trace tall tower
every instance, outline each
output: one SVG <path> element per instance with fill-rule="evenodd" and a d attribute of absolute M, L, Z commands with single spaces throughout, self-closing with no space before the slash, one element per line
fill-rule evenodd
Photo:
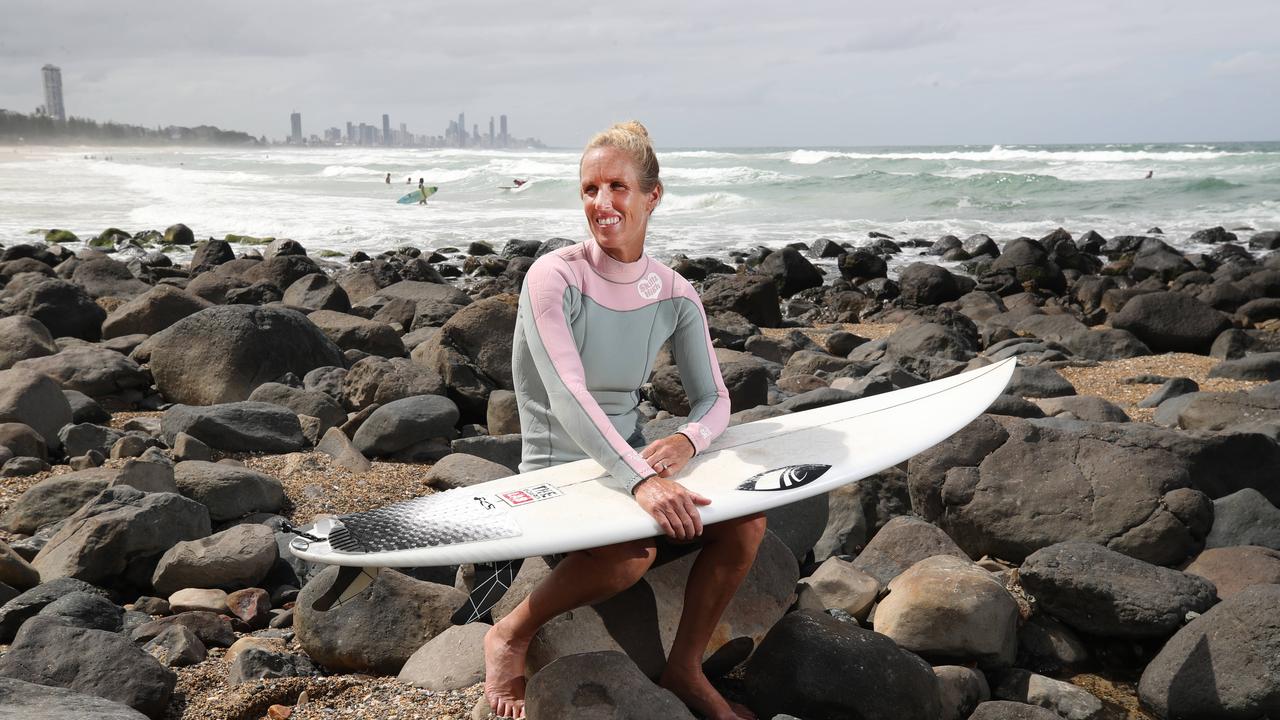
<path fill-rule="evenodd" d="M 350 121 L 346 121 L 346 138 L 347 144 L 356 144 L 357 140 L 355 125 Z"/>
<path fill-rule="evenodd" d="M 459 147 L 467 147 L 467 132 L 465 128 L 465 113 L 459 113 L 458 120 L 459 139 L 458 139 Z"/>
<path fill-rule="evenodd" d="M 298 111 L 291 114 L 291 142 L 295 144 L 302 144 L 303 140 L 301 120 L 301 115 Z"/>
<path fill-rule="evenodd" d="M 494 118 L 492 115 L 489 120 L 488 145 L 491 147 L 493 147 L 495 143 L 495 123 Z"/>
<path fill-rule="evenodd" d="M 392 137 L 390 121 L 388 114 L 382 114 L 382 145 L 392 145 Z"/>
<path fill-rule="evenodd" d="M 62 82 L 60 68 L 51 64 L 46 64 L 42 69 L 45 100 L 45 109 L 49 116 L 64 122 L 66 118 L 63 96 Z"/>
<path fill-rule="evenodd" d="M 507 116 L 504 114 L 500 116 L 500 146 L 506 148 L 509 144 Z"/>

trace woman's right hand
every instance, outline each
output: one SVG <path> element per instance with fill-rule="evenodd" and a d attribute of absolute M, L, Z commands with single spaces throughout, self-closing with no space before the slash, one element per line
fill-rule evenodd
<path fill-rule="evenodd" d="M 679 483 L 656 476 L 651 476 L 636 487 L 634 495 L 639 505 L 656 520 L 666 535 L 674 540 L 682 542 L 692 541 L 702 534 L 702 520 L 696 507 L 710 504 L 711 500 L 687 489 Z"/>

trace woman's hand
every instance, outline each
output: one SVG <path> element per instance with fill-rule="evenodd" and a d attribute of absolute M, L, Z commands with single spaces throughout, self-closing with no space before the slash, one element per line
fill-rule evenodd
<path fill-rule="evenodd" d="M 702 534 L 702 521 L 696 506 L 711 504 L 709 499 L 689 490 L 677 482 L 652 475 L 635 487 L 635 497 L 639 505 L 657 521 L 666 535 L 674 540 L 685 542 L 694 540 Z"/>
<path fill-rule="evenodd" d="M 662 478 L 670 478 L 679 473 L 694 455 L 694 448 L 691 440 L 682 433 L 678 432 L 653 442 L 643 449 L 640 454 L 658 474 Z"/>
<path fill-rule="evenodd" d="M 635 490 L 636 501 L 658 522 L 666 535 L 677 541 L 691 541 L 702 534 L 702 522 L 697 506 L 710 504 L 710 500 L 669 479 L 679 473 L 694 455 L 693 443 L 682 433 L 676 433 L 651 443 L 641 451 L 641 455 L 658 474 L 642 482 Z"/>

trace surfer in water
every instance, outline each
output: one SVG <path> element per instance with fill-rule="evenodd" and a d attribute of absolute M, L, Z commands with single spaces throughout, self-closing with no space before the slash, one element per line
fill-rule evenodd
<path fill-rule="evenodd" d="M 685 279 L 644 252 L 647 222 L 663 195 L 657 159 L 645 128 L 637 122 L 618 124 L 592 138 L 580 159 L 580 195 L 590 235 L 584 242 L 543 255 L 528 269 L 519 305 L 512 366 L 523 435 L 521 472 L 591 457 L 610 472 L 599 481 L 630 497 L 657 522 L 666 536 L 568 553 L 538 587 L 485 635 L 486 697 L 497 716 L 523 718 L 527 651 L 538 628 L 562 612 L 606 600 L 636 583 L 652 565 L 698 548 L 700 552 L 689 574 L 680 622 L 659 683 L 699 714 L 715 720 L 754 719 L 748 708 L 730 703 L 712 686 L 701 669 L 703 657 L 719 620 L 753 563 L 766 528 L 760 513 L 703 527 L 698 507 L 712 502 L 676 480 L 695 454 L 705 449 L 727 427 L 730 402 L 713 350 L 700 297 Z M 672 434 L 647 444 L 640 431 L 639 388 L 648 378 L 661 347 L 669 340 L 690 405 L 687 423 Z"/>
<path fill-rule="evenodd" d="M 526 180 L 517 178 L 512 180 L 513 186 L 517 188 L 522 186 L 528 181 Z"/>
<path fill-rule="evenodd" d="M 391 184 L 391 174 L 387 172 L 385 179 L 385 183 L 387 184 Z"/>
<path fill-rule="evenodd" d="M 427 204 L 427 195 L 426 188 L 424 184 L 424 179 L 420 178 L 418 182 L 418 189 L 420 193 L 420 198 L 418 204 L 423 205 Z"/>

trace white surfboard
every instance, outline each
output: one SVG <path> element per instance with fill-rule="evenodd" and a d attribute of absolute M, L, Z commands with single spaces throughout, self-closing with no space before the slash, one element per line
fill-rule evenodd
<path fill-rule="evenodd" d="M 321 519 L 292 542 L 291 551 L 300 558 L 326 564 L 367 567 L 413 567 L 496 562 L 602 546 L 662 534 L 658 525 L 629 495 L 597 481 L 605 474 L 600 464 L 588 459 L 409 500 L 371 511 Z M 1007 386 L 1016 364 L 1010 360 L 918 386 L 728 428 L 708 449 L 693 459 L 676 480 L 713 501 L 699 508 L 705 525 L 796 502 L 887 469 L 940 442 L 979 416 Z"/>

